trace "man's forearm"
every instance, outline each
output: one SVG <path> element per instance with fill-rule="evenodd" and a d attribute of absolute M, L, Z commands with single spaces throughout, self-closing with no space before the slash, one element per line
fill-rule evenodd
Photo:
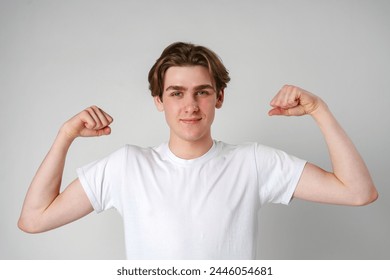
<path fill-rule="evenodd" d="M 343 185 L 351 190 L 355 194 L 358 199 L 366 200 L 370 202 L 376 199 L 377 193 L 370 175 L 365 163 L 354 145 L 346 133 L 337 121 L 325 103 L 321 102 L 321 105 L 311 114 L 319 126 L 323 134 L 328 147 L 329 152 L 334 174 Z"/>

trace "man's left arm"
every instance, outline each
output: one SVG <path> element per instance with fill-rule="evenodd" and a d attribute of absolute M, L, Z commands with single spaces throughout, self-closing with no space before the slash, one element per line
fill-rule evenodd
<path fill-rule="evenodd" d="M 285 85 L 273 99 L 270 104 L 273 108 L 269 112 L 270 116 L 276 115 L 293 116 L 311 115 L 318 125 L 325 139 L 329 151 L 333 172 L 328 172 L 311 163 L 307 163 L 294 193 L 293 197 L 316 202 L 345 205 L 356 205 L 356 206 L 369 204 L 377 199 L 378 194 L 365 163 L 354 145 L 348 136 L 332 114 L 325 102 L 318 97 L 296 86 Z"/>

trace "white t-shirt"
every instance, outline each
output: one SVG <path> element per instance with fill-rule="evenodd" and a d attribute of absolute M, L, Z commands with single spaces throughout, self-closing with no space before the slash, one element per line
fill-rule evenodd
<path fill-rule="evenodd" d="M 196 159 L 186 160 L 176 157 L 170 150 L 167 143 L 153 148 L 143 148 L 127 145 L 105 158 L 78 169 L 79 179 L 96 212 L 114 208 L 122 215 L 125 233 L 126 253 L 128 259 L 252 259 L 256 258 L 257 240 L 258 212 L 262 205 L 269 202 L 289 204 L 306 162 L 281 151 L 254 143 L 235 146 L 214 140 L 212 148 L 204 155 Z"/>

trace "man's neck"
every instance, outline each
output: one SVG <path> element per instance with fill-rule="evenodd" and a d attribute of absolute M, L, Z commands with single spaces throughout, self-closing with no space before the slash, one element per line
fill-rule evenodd
<path fill-rule="evenodd" d="M 187 141 L 180 139 L 173 139 L 171 138 L 169 142 L 169 147 L 172 153 L 176 156 L 183 159 L 192 159 L 200 157 L 207 153 L 211 148 L 213 144 L 213 141 L 211 137 L 197 141 Z"/>

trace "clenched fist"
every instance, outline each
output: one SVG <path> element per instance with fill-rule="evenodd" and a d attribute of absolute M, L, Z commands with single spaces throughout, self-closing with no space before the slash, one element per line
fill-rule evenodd
<path fill-rule="evenodd" d="M 320 105 L 324 103 L 320 98 L 305 90 L 295 86 L 289 85 L 284 85 L 281 89 L 272 100 L 270 104 L 273 108 L 267 113 L 271 116 L 275 115 L 294 116 L 300 116 L 308 114 L 312 114 Z"/>
<path fill-rule="evenodd" d="M 107 135 L 111 134 L 111 129 L 109 125 L 113 122 L 113 118 L 108 114 L 101 109 L 96 106 L 92 106 L 87 108 L 73 117 L 64 124 L 61 129 L 68 137 L 72 140 L 78 137 L 89 137 Z"/>

